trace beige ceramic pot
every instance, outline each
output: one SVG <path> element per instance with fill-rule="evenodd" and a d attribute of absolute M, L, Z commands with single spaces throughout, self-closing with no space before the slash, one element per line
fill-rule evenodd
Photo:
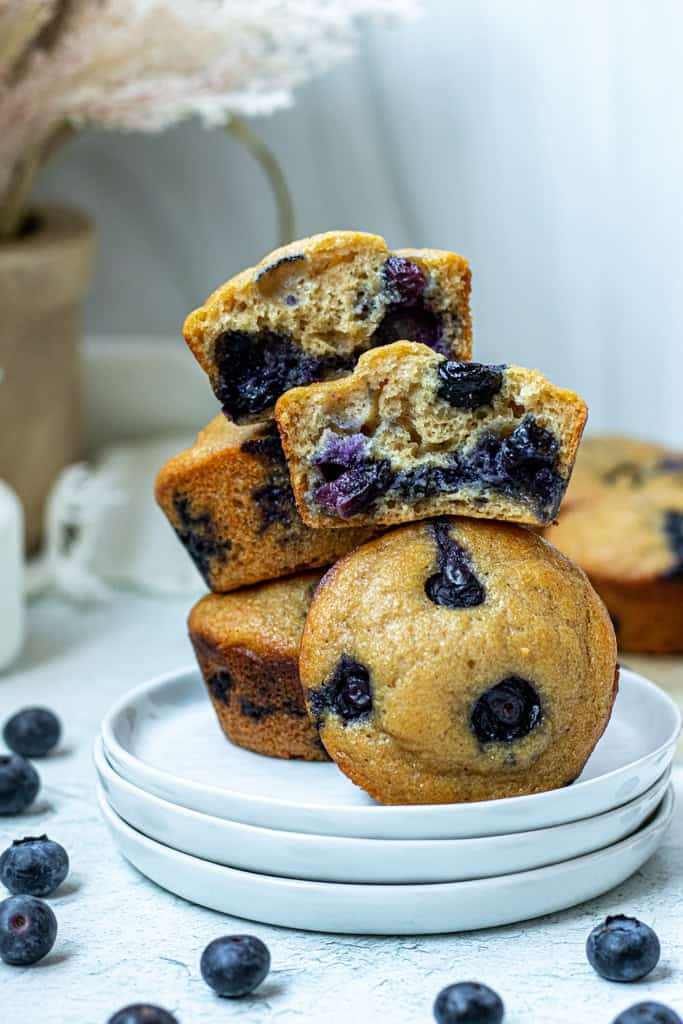
<path fill-rule="evenodd" d="M 79 349 L 82 299 L 91 279 L 94 256 L 94 229 L 91 220 L 81 213 L 53 205 L 35 210 L 37 228 L 16 240 L 0 243 L 0 479 L 5 479 L 18 493 L 25 510 L 27 550 L 34 551 L 40 541 L 45 499 L 60 469 L 79 457 L 80 439 L 79 404 Z"/>

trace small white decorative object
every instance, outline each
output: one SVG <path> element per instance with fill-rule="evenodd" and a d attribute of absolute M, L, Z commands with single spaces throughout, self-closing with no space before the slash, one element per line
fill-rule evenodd
<path fill-rule="evenodd" d="M 21 505 L 14 491 L 4 482 L 0 480 L 0 672 L 8 667 L 18 655 L 23 644 L 25 629 L 24 600 L 24 565 L 23 560 L 24 538 L 23 513 Z"/>

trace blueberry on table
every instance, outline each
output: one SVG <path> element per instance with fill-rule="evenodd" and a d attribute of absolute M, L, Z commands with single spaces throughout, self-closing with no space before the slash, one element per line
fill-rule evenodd
<path fill-rule="evenodd" d="M 39 837 L 26 837 L 16 841 L 0 855 L 0 881 L 12 894 L 26 894 L 39 897 L 49 896 L 60 886 L 67 876 L 69 869 L 69 859 L 67 853 L 60 844 L 49 839 L 46 834 Z"/>
<path fill-rule="evenodd" d="M 634 918 L 623 915 L 608 916 L 604 923 L 598 926 L 590 933 L 586 945 L 586 955 L 591 965 L 600 976 L 608 980 L 622 982 L 631 982 L 643 978 L 653 970 L 660 958 L 660 945 L 656 934 L 651 928 Z"/>
<path fill-rule="evenodd" d="M 200 963 L 200 970 L 205 982 L 220 996 L 235 998 L 251 993 L 266 977 L 270 968 L 270 953 L 265 944 L 257 937 L 246 935 L 236 935 L 217 938 L 210 943 L 203 952 Z"/>
<path fill-rule="evenodd" d="M 32 764 L 23 757 L 16 754 L 12 754 L 8 756 L 0 756 L 0 815 L 14 815 L 23 812 L 35 799 L 40 788 L 40 778 Z"/>
<path fill-rule="evenodd" d="M 61 725 L 57 716 L 48 709 L 40 707 L 28 707 L 14 714 L 6 723 L 3 732 L 3 738 L 10 750 L 25 757 L 35 758 L 45 756 L 58 744 L 61 734 Z"/>
<path fill-rule="evenodd" d="M 648 1001 L 636 1004 L 625 1010 L 616 1017 L 613 1024 L 683 1024 L 679 1015 L 669 1007 L 656 1002 Z"/>
<path fill-rule="evenodd" d="M 434 1017 L 438 1024 L 500 1024 L 504 1015 L 504 1005 L 497 993 L 485 985 L 473 982 L 462 982 L 445 987 L 438 995 L 433 1008 Z"/>
<path fill-rule="evenodd" d="M 108 1021 L 107 1024 L 178 1024 L 177 1018 L 162 1008 L 151 1004 L 132 1004 L 116 1012 Z"/>
<path fill-rule="evenodd" d="M 0 903 L 0 957 L 5 963 L 23 966 L 33 964 L 47 955 L 54 945 L 57 934 L 57 920 L 51 908 L 43 901 L 32 896 L 18 895 L 7 898 Z"/>

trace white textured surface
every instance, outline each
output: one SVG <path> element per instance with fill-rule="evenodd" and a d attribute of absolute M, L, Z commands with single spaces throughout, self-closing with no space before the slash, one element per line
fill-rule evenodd
<path fill-rule="evenodd" d="M 120 594 L 110 607 L 81 613 L 47 600 L 31 608 L 28 651 L 13 672 L 0 678 L 1 717 L 24 703 L 47 702 L 60 713 L 67 728 L 63 752 L 39 766 L 45 786 L 35 810 L 19 821 L 0 820 L 1 843 L 18 835 L 46 831 L 69 849 L 73 871 L 65 892 L 53 901 L 61 929 L 55 950 L 41 965 L 25 970 L 0 966 L 2 1017 L 46 1024 L 103 1024 L 117 1007 L 140 998 L 156 1001 L 174 1011 L 182 1024 L 208 1024 L 221 1021 L 346 1023 L 389 1019 L 394 1024 L 429 1022 L 433 998 L 443 984 L 472 977 L 497 987 L 508 1005 L 507 1024 L 609 1023 L 620 1009 L 644 998 L 657 998 L 683 1011 L 683 873 L 681 866 L 683 774 L 676 768 L 679 805 L 673 829 L 663 849 L 633 878 L 608 895 L 576 909 L 527 924 L 471 934 L 428 938 L 376 939 L 305 934 L 236 921 L 183 903 L 154 887 L 123 862 L 110 843 L 96 810 L 90 746 L 100 718 L 112 701 L 137 681 L 188 662 L 184 605 Z M 637 914 L 657 928 L 663 947 L 662 961 L 650 980 L 631 987 L 612 985 L 596 977 L 584 958 L 584 941 L 589 930 L 604 914 L 622 911 Z M 271 948 L 274 970 L 258 994 L 238 1002 L 221 1002 L 205 987 L 197 963 L 204 945 L 218 934 L 245 930 L 261 936 Z"/>

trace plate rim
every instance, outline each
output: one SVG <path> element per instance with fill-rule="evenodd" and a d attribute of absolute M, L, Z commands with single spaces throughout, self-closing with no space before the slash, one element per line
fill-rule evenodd
<path fill-rule="evenodd" d="M 101 734 L 108 760 L 112 758 L 124 764 L 142 766 L 144 772 L 162 783 L 181 784 L 183 788 L 210 794 L 221 798 L 264 808 L 276 807 L 282 810 L 298 810 L 304 807 L 307 813 L 326 812 L 330 809 L 323 803 L 305 804 L 279 797 L 267 797 L 199 782 L 156 767 L 129 752 L 116 738 L 114 724 L 129 705 L 138 703 L 155 690 L 191 675 L 202 681 L 198 666 L 191 664 L 156 676 L 133 688 L 119 698 L 105 715 L 101 725 Z M 472 801 L 465 805 L 449 803 L 411 805 L 384 805 L 377 803 L 356 806 L 342 805 L 338 809 L 341 814 L 347 811 L 368 819 L 381 815 L 385 819 L 408 817 L 418 819 L 427 815 L 446 814 L 455 807 L 466 805 L 473 815 L 481 808 L 490 812 L 498 805 L 504 804 L 509 813 L 513 808 L 528 807 L 531 801 L 537 808 L 542 802 L 549 803 L 566 789 L 555 789 L 537 793 L 486 801 Z M 623 666 L 620 672 L 629 674 L 638 685 L 643 685 L 674 712 L 674 728 L 672 734 L 655 749 L 637 759 L 594 778 L 575 783 L 565 791 L 585 792 L 625 772 L 635 770 L 641 765 L 659 757 L 676 744 L 681 731 L 682 716 L 679 707 L 666 692 L 649 679 Z M 569 820 L 582 820 L 580 816 Z"/>
<path fill-rule="evenodd" d="M 170 859 L 182 862 L 197 862 L 213 875 L 223 874 L 237 882 L 243 876 L 249 876 L 274 889 L 293 887 L 313 892 L 337 890 L 345 896 L 364 895 L 371 889 L 378 889 L 390 895 L 402 896 L 424 894 L 425 890 L 444 892 L 461 891 L 466 887 L 472 889 L 486 885 L 493 887 L 503 881 L 507 884 L 530 882 L 543 883 L 549 875 L 564 866 L 586 866 L 598 860 L 621 852 L 631 845 L 641 842 L 644 837 L 669 828 L 676 806 L 674 783 L 670 782 L 660 803 L 649 819 L 635 832 L 614 844 L 593 852 L 537 868 L 487 878 L 448 882 L 406 883 L 357 883 L 327 882 L 274 876 L 218 864 L 177 850 L 149 837 L 128 823 L 111 807 L 101 786 L 97 788 L 98 807 L 107 824 L 112 820 L 116 829 L 131 832 L 135 840 L 152 851 L 162 850 Z"/>
<path fill-rule="evenodd" d="M 92 753 L 98 779 L 98 784 L 102 789 L 100 762 L 104 762 L 104 771 L 116 776 L 116 784 L 142 795 L 143 799 L 148 799 L 192 819 L 204 819 L 220 826 L 229 825 L 244 833 L 292 838 L 304 844 L 331 846 L 340 842 L 358 847 L 360 852 L 370 846 L 380 849 L 388 844 L 397 844 L 412 851 L 419 847 L 434 847 L 438 844 L 458 845 L 479 842 L 511 843 L 525 837 L 539 837 L 546 832 L 565 833 L 581 822 L 603 820 L 623 813 L 629 806 L 644 802 L 657 790 L 661 789 L 660 798 L 653 812 L 659 807 L 672 781 L 672 765 L 668 765 L 664 771 L 647 790 L 624 803 L 595 814 L 556 825 L 494 835 L 440 838 L 427 839 L 336 836 L 325 833 L 319 834 L 280 829 L 222 818 L 179 804 L 146 790 L 120 775 L 108 760 L 101 735 L 94 740 Z M 129 822 L 113 808 L 126 824 L 142 834 L 146 834 Z M 110 802 L 105 789 L 105 799 Z M 164 844 L 150 836 L 151 840 Z"/>

